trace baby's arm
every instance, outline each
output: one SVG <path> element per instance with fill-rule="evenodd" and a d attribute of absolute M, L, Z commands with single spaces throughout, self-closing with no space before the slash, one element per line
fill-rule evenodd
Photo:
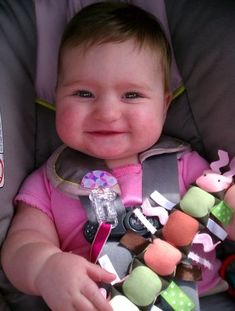
<path fill-rule="evenodd" d="M 49 217 L 39 210 L 34 208 L 30 208 L 26 204 L 20 203 L 2 250 L 2 262 L 3 268 L 9 279 L 20 291 L 33 295 L 42 296 L 50 308 L 54 311 L 64 310 L 68 311 L 77 310 L 94 310 L 111 311 L 112 309 L 108 302 L 106 302 L 99 290 L 95 282 L 110 282 L 116 277 L 97 266 L 89 262 L 82 257 L 71 253 L 62 252 L 59 245 L 59 241 L 55 226 Z"/>

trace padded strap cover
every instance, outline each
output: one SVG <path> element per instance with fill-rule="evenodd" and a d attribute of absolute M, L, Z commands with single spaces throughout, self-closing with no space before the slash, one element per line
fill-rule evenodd
<path fill-rule="evenodd" d="M 62 144 L 52 155 L 47 162 L 47 174 L 50 181 L 54 187 L 56 187 L 68 195 L 74 198 L 78 198 L 79 195 L 85 195 L 89 194 L 89 190 L 85 189 L 81 184 L 82 178 L 89 172 L 96 170 L 104 170 L 109 171 L 109 170 L 104 161 L 81 153 L 77 151 L 73 150 L 66 146 Z M 190 147 L 188 145 L 183 143 L 179 140 L 168 137 L 163 136 L 160 141 L 148 150 L 141 154 L 139 156 L 141 162 L 145 162 L 146 159 L 154 155 L 158 155 L 170 153 L 181 152 L 188 149 Z M 164 169 L 167 169 L 168 165 L 164 165 Z M 168 183 L 167 179 L 165 184 L 169 184 Z"/>

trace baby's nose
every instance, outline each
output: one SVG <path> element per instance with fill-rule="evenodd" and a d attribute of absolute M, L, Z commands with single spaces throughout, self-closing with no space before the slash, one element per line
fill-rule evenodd
<path fill-rule="evenodd" d="M 111 122 L 115 121 L 120 118 L 121 114 L 121 109 L 120 104 L 116 101 L 109 99 L 111 100 L 106 100 L 100 101 L 96 103 L 96 107 L 94 113 L 94 117 L 98 120 L 100 120 L 104 122 Z"/>

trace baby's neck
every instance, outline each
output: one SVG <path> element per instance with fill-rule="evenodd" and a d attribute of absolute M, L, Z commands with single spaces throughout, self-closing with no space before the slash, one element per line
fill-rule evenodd
<path fill-rule="evenodd" d="M 111 169 L 113 169 L 125 166 L 138 164 L 139 162 L 138 154 L 131 156 L 126 158 L 118 159 L 105 160 L 107 166 Z"/>

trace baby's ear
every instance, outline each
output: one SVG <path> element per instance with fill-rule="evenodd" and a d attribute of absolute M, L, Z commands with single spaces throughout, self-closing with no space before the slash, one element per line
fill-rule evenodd
<path fill-rule="evenodd" d="M 165 95 L 165 113 L 167 113 L 169 107 L 172 100 L 172 93 L 170 92 L 166 92 Z"/>
<path fill-rule="evenodd" d="M 171 92 L 167 92 L 169 93 L 165 93 L 167 94 L 165 95 L 167 108 L 168 108 L 172 100 L 173 96 Z"/>

